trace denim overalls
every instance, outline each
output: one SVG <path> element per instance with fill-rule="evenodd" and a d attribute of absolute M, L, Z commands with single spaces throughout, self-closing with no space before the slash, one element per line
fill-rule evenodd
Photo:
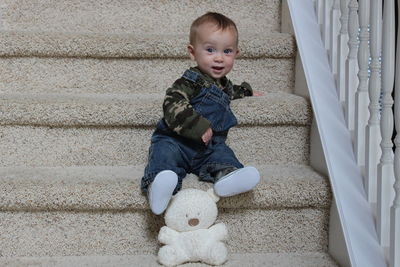
<path fill-rule="evenodd" d="M 200 93 L 189 101 L 196 112 L 210 121 L 213 132 L 213 136 L 208 145 L 195 142 L 186 138 L 182 137 L 170 130 L 163 119 L 158 122 L 155 132 L 152 135 L 148 161 L 141 184 L 142 191 L 147 191 L 147 187 L 158 173 L 164 170 L 170 170 L 175 172 L 178 176 L 178 184 L 175 189 L 174 194 L 181 189 L 183 179 L 187 173 L 193 173 L 199 176 L 201 181 L 216 182 L 215 174 L 224 169 L 235 169 L 244 167 L 236 157 L 234 153 L 225 143 L 229 129 L 237 124 L 237 120 L 230 108 L 230 100 L 228 95 L 215 85 L 207 82 L 198 73 L 191 70 L 186 70 L 183 77 L 195 86 L 201 86 Z"/>

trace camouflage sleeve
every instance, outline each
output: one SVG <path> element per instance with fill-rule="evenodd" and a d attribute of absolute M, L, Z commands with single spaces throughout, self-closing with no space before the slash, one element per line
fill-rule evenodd
<path fill-rule="evenodd" d="M 236 99 L 243 98 L 247 96 L 251 96 L 253 95 L 253 91 L 249 83 L 243 81 L 241 85 L 233 85 L 233 92 L 232 99 Z"/>
<path fill-rule="evenodd" d="M 201 141 L 201 137 L 206 130 L 211 127 L 211 123 L 194 110 L 194 109 L 190 104 L 190 99 L 199 93 L 188 84 L 185 80 L 181 78 L 176 81 L 171 88 L 167 90 L 163 105 L 164 119 L 166 123 L 171 130 L 184 137 L 197 141 Z"/>

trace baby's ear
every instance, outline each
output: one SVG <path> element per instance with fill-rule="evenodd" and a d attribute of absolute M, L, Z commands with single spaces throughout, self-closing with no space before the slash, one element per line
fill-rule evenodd
<path fill-rule="evenodd" d="M 195 50 L 193 45 L 189 44 L 187 47 L 189 55 L 190 55 L 191 60 L 195 60 Z"/>
<path fill-rule="evenodd" d="M 207 190 L 207 192 L 211 197 L 214 201 L 214 202 L 218 202 L 220 198 L 218 198 L 220 197 L 216 195 L 213 188 L 209 188 L 211 189 Z"/>

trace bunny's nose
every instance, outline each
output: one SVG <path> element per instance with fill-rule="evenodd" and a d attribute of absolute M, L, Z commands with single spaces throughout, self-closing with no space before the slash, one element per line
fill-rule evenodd
<path fill-rule="evenodd" d="M 194 226 L 193 227 L 198 225 L 199 224 L 199 220 L 197 218 L 193 218 L 189 220 L 188 223 L 190 226 Z"/>

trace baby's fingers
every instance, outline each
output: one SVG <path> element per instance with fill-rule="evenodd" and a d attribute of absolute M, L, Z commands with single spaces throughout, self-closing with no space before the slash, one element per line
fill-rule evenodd
<path fill-rule="evenodd" d="M 264 92 L 257 91 L 253 91 L 253 96 L 263 96 L 264 94 Z"/>

